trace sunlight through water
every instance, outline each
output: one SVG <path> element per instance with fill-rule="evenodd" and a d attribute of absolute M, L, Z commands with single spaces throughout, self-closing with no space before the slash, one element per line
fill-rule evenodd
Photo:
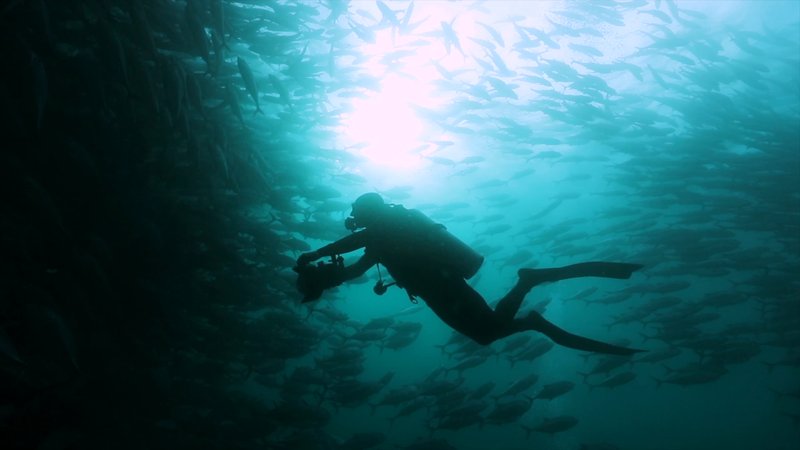
<path fill-rule="evenodd" d="M 455 16 L 447 5 L 440 2 L 428 2 L 417 6 L 418 12 L 428 18 L 417 28 L 413 23 L 408 26 L 413 30 L 389 26 L 365 32 L 354 19 L 349 22 L 352 29 L 361 31 L 359 65 L 364 72 L 381 80 L 378 85 L 363 89 L 346 101 L 345 113 L 341 114 L 337 134 L 341 146 L 364 158 L 373 173 L 387 173 L 398 177 L 419 175 L 419 169 L 430 166 L 434 160 L 443 161 L 442 157 L 467 156 L 471 153 L 468 145 L 453 139 L 453 133 L 435 124 L 454 112 L 447 110 L 458 100 L 458 88 L 476 84 L 491 85 L 491 81 L 475 75 L 475 58 L 492 60 L 476 36 L 487 37 L 480 11 L 465 9 Z M 491 12 L 501 20 L 514 21 L 513 15 L 518 12 L 515 4 L 497 3 Z M 497 105 L 527 102 L 535 92 L 521 92 L 518 98 L 499 101 Z M 498 45 L 496 52 L 506 59 L 518 63 L 508 50 Z M 439 37 L 420 46 L 420 34 Z M 543 19 L 528 19 L 528 23 L 538 25 Z M 365 3 L 359 5 L 365 9 L 370 5 Z"/>
<path fill-rule="evenodd" d="M 419 95 L 417 83 L 391 75 L 382 82 L 380 91 L 362 99 L 353 100 L 353 112 L 342 118 L 342 129 L 348 138 L 361 145 L 360 154 L 373 163 L 403 169 L 418 167 L 422 161 L 418 153 L 423 126 L 422 121 L 415 115 L 410 101 L 415 97 L 415 92 Z"/>

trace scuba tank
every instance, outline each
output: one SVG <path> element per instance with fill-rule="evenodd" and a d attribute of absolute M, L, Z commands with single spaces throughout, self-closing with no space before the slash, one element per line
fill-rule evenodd
<path fill-rule="evenodd" d="M 403 224 L 403 226 L 393 229 L 392 234 L 396 237 L 394 251 L 398 253 L 406 253 L 411 250 L 415 251 L 414 257 L 419 259 L 433 262 L 445 269 L 450 270 L 464 279 L 468 279 L 475 275 L 485 259 L 465 243 L 452 234 L 448 232 L 444 226 L 433 221 L 418 210 L 410 210 L 398 205 L 392 207 L 392 213 L 404 217 L 391 220 L 395 223 Z"/>
<path fill-rule="evenodd" d="M 484 257 L 479 254 L 465 243 L 446 230 L 444 226 L 436 223 L 436 227 L 430 231 L 427 238 L 429 242 L 426 253 L 430 258 L 440 263 L 444 266 L 453 269 L 455 273 L 465 279 L 469 279 L 475 275 L 484 261 Z"/>

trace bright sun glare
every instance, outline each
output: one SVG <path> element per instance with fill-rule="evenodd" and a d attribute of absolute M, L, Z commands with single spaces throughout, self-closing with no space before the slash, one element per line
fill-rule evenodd
<path fill-rule="evenodd" d="M 434 94 L 433 81 L 440 77 L 430 61 L 441 60 L 445 52 L 443 45 L 427 45 L 416 48 L 414 54 L 405 56 L 401 65 L 380 61 L 384 56 L 402 48 L 405 44 L 419 38 L 411 34 L 402 35 L 388 27 L 374 32 L 375 42 L 360 44 L 360 50 L 370 59 L 361 66 L 368 74 L 381 80 L 378 89 L 366 91 L 366 96 L 352 100 L 349 108 L 351 112 L 341 117 L 341 135 L 349 146 L 359 149 L 358 153 L 374 164 L 392 169 L 406 170 L 419 168 L 427 162 L 424 157 L 428 141 L 435 139 L 429 126 L 417 115 L 415 107 L 434 108 L 442 102 Z"/>
<path fill-rule="evenodd" d="M 442 79 L 442 70 L 459 73 L 454 83 L 476 84 L 480 82 L 473 70 L 463 70 L 473 68 L 475 59 L 487 59 L 486 50 L 469 38 L 486 35 L 486 30 L 475 23 L 480 19 L 476 12 L 466 8 L 454 8 L 449 4 L 438 2 L 426 2 L 418 5 L 411 22 L 420 16 L 421 25 L 412 33 L 403 33 L 388 26 L 375 29 L 369 42 L 360 42 L 358 48 L 366 60 L 360 64 L 360 69 L 381 81 L 375 90 L 363 88 L 361 98 L 350 98 L 346 114 L 340 116 L 339 136 L 342 140 L 342 146 L 364 157 L 372 164 L 400 172 L 408 172 L 430 163 L 430 157 L 453 157 L 449 155 L 436 154 L 440 149 L 433 143 L 449 139 L 441 128 L 417 113 L 420 108 L 431 111 L 439 111 L 459 94 L 435 87 Z M 503 18 L 518 13 L 519 2 L 498 2 L 493 4 L 493 14 Z M 447 44 L 442 36 L 443 27 L 447 22 L 459 36 L 460 48 Z M 537 25 L 539 14 L 525 20 L 527 25 Z M 422 45 L 418 44 L 422 35 L 435 36 Z M 398 62 L 393 62 L 391 55 L 399 51 Z M 457 143 L 450 150 L 459 148 Z"/>
<path fill-rule="evenodd" d="M 352 104 L 353 112 L 343 118 L 342 125 L 349 139 L 362 145 L 360 153 L 374 163 L 399 168 L 411 168 L 420 164 L 421 158 L 418 151 L 423 130 L 423 123 L 415 114 L 411 104 L 415 90 L 419 88 L 416 82 L 393 75 L 382 80 L 380 90 L 366 98 L 354 100 Z"/>

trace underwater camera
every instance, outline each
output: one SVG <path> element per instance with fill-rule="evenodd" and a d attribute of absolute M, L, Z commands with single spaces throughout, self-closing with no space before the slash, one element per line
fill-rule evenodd
<path fill-rule="evenodd" d="M 311 264 L 303 266 L 297 266 L 292 269 L 298 274 L 296 285 L 297 290 L 304 296 L 302 302 L 304 303 L 316 300 L 320 298 L 324 290 L 341 285 L 345 280 L 344 260 L 341 256 L 337 255 L 331 257 L 331 261 L 327 263 L 321 261 L 315 265 Z"/>

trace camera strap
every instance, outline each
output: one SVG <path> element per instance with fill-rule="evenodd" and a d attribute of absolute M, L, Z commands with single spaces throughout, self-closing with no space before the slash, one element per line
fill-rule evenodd
<path fill-rule="evenodd" d="M 375 264 L 378 272 L 379 278 L 379 282 L 382 283 L 383 283 L 382 275 L 381 271 L 380 264 L 379 262 L 375 262 L 377 263 Z"/>
<path fill-rule="evenodd" d="M 374 288 L 373 289 L 374 292 L 379 295 L 383 295 L 386 291 L 387 288 L 398 283 L 394 282 L 394 281 L 390 283 L 384 284 L 380 267 L 380 264 L 376 262 L 376 267 L 378 271 L 379 279 Z"/>

